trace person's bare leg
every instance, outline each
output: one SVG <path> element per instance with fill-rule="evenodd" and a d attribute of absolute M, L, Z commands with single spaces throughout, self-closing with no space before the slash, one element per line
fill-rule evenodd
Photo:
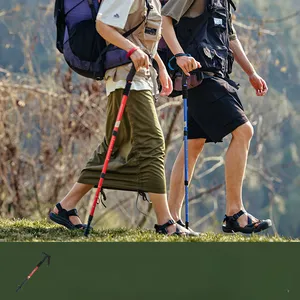
<path fill-rule="evenodd" d="M 174 164 L 171 175 L 170 185 L 169 202 L 169 206 L 171 214 L 175 221 L 181 220 L 181 212 L 182 206 L 184 199 L 184 147 L 182 146 Z M 193 175 L 195 165 L 200 154 L 203 149 L 206 139 L 188 139 L 188 159 L 189 179 L 190 182 Z"/>
<path fill-rule="evenodd" d="M 157 219 L 157 223 L 158 225 L 162 225 L 166 223 L 170 220 L 174 220 L 171 215 L 169 208 L 166 194 L 161 194 L 149 193 L 149 196 L 156 214 Z M 175 232 L 176 230 L 176 226 L 175 224 L 168 227 L 168 233 L 171 234 Z M 182 227 L 182 231 L 189 233 L 186 229 Z"/>
<path fill-rule="evenodd" d="M 247 161 L 249 148 L 251 139 L 253 135 L 253 128 L 249 121 L 232 132 L 232 139 L 226 154 L 225 163 L 226 196 L 226 215 L 231 216 L 241 210 L 244 210 L 244 207 L 242 197 L 242 188 L 244 177 Z M 247 217 L 248 216 L 244 215 L 239 218 L 239 223 L 241 227 L 247 226 Z"/>
<path fill-rule="evenodd" d="M 93 185 L 83 184 L 79 183 L 75 183 L 71 190 L 69 192 L 63 199 L 60 203 L 63 209 L 70 210 L 76 207 L 77 204 L 83 196 L 93 188 Z M 79 217 L 74 216 L 70 216 L 70 221 L 75 225 L 80 224 L 82 223 Z M 59 210 L 55 207 L 52 211 L 57 214 Z"/>

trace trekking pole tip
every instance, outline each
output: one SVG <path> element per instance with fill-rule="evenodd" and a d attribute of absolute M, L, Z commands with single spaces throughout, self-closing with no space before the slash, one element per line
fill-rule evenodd
<path fill-rule="evenodd" d="M 88 219 L 87 227 L 85 228 L 84 235 L 86 237 L 88 237 L 90 230 L 90 228 L 93 217 L 91 214 Z"/>

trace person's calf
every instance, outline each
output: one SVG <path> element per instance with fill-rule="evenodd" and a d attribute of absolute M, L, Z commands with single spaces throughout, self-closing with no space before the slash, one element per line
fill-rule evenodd
<path fill-rule="evenodd" d="M 242 189 L 248 154 L 249 144 L 253 134 L 253 128 L 249 121 L 236 129 L 232 134 L 233 137 L 226 154 L 225 163 L 225 170 L 226 192 L 226 215 L 230 216 L 235 214 L 244 209 L 242 198 Z M 247 218 L 244 216 L 240 219 L 241 223 L 246 224 Z"/>
<path fill-rule="evenodd" d="M 181 210 L 183 202 L 184 194 L 184 149 L 182 146 L 177 157 L 172 170 L 171 177 L 170 189 L 169 200 L 169 207 L 171 214 L 175 221 L 179 220 L 181 217 Z M 188 158 L 189 182 L 193 175 L 195 165 L 199 156 L 203 149 L 206 140 L 201 138 L 202 139 L 188 139 Z"/>

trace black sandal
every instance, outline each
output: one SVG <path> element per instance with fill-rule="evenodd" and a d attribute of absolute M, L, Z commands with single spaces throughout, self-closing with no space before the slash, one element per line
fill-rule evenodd
<path fill-rule="evenodd" d="M 240 217 L 246 213 L 246 212 L 242 210 L 232 216 L 227 216 L 226 214 L 223 223 L 224 223 L 222 227 L 224 233 L 225 232 L 226 233 L 239 232 L 247 234 L 256 233 L 267 229 L 272 226 L 272 222 L 270 219 L 264 220 L 258 220 L 257 222 L 253 222 L 253 221 L 248 213 L 248 223 L 249 224 L 244 227 L 240 227 L 239 222 L 237 221 L 239 217 Z"/>
<path fill-rule="evenodd" d="M 162 225 L 155 224 L 154 228 L 155 228 L 157 234 L 171 235 L 187 236 L 191 235 L 190 233 L 183 231 L 182 230 L 178 224 L 173 220 L 169 220 L 168 222 Z M 175 224 L 176 226 L 176 231 L 174 233 L 170 234 L 169 233 L 167 229 L 170 226 Z"/>
<path fill-rule="evenodd" d="M 196 232 L 189 227 L 188 229 L 190 233 L 189 235 L 192 236 L 199 236 L 199 234 L 200 233 Z M 176 223 L 185 228 L 186 228 L 186 226 L 180 218 Z"/>
<path fill-rule="evenodd" d="M 62 208 L 61 204 L 57 202 L 56 206 L 58 210 L 58 213 L 51 212 L 49 215 L 49 218 L 54 222 L 60 225 L 62 225 L 69 229 L 69 230 L 80 229 L 84 229 L 88 226 L 85 224 L 80 224 L 74 225 L 69 219 L 70 216 L 75 216 L 79 217 L 77 211 L 77 209 L 72 209 L 68 211 Z"/>

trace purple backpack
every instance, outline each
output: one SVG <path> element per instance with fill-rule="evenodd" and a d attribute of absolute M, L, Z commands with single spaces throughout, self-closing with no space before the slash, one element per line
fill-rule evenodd
<path fill-rule="evenodd" d="M 63 54 L 66 61 L 70 67 L 77 73 L 85 77 L 97 80 L 102 80 L 106 70 L 122 65 L 130 63 L 132 61 L 126 57 L 127 52 L 112 45 L 107 46 L 105 41 L 97 32 L 95 23 L 100 4 L 99 5 L 98 0 L 56 0 L 55 4 L 54 15 L 57 31 L 56 48 Z M 125 38 L 135 31 L 146 19 L 151 8 L 147 0 L 146 0 L 148 11 L 147 15 L 142 22 L 124 34 Z"/>

